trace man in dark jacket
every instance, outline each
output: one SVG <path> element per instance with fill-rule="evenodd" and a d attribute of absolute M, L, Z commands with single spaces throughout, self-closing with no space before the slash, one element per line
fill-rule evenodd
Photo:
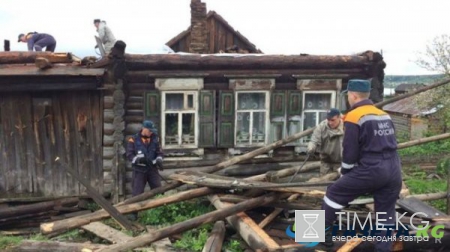
<path fill-rule="evenodd" d="M 148 120 L 143 122 L 143 126 L 140 132 L 131 137 L 128 141 L 126 154 L 129 161 L 132 162 L 133 174 L 133 178 L 132 195 L 135 196 L 143 193 L 147 182 L 152 190 L 161 186 L 161 178 L 158 169 L 163 170 L 162 160 L 163 162 L 163 155 L 156 130 L 152 121 Z"/>
<path fill-rule="evenodd" d="M 397 144 L 393 122 L 387 113 L 375 107 L 369 97 L 371 86 L 368 80 L 349 80 L 348 85 L 348 99 L 351 109 L 344 117 L 344 127 L 343 154 L 341 168 L 342 177 L 337 180 L 334 184 L 328 187 L 322 207 L 325 211 L 325 217 L 326 235 L 324 245 L 333 246 L 331 230 L 336 218 L 336 213 L 342 210 L 349 202 L 362 195 L 373 194 L 378 221 L 385 228 L 395 223 L 395 205 L 401 189 L 402 183 L 400 158 L 397 153 Z M 391 251 L 392 242 L 386 241 L 376 242 L 376 251 Z M 386 235 L 385 231 L 381 231 L 381 235 Z"/>
<path fill-rule="evenodd" d="M 46 50 L 47 51 L 54 52 L 56 47 L 56 41 L 53 36 L 43 33 L 31 32 L 27 34 L 19 34 L 18 38 L 18 42 L 22 42 L 27 43 L 28 47 L 28 51 L 41 51 L 45 46 Z"/>

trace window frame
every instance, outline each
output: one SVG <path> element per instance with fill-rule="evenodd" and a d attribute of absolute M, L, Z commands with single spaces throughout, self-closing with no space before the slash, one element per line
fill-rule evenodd
<path fill-rule="evenodd" d="M 190 90 L 188 91 L 161 91 L 161 144 L 162 148 L 167 149 L 176 149 L 185 148 L 194 149 L 198 148 L 199 140 L 199 131 L 199 106 L 198 99 L 199 91 L 195 90 Z M 178 114 L 178 145 L 166 145 L 166 114 Z M 194 144 L 182 144 L 183 133 L 183 125 L 182 118 L 183 114 L 194 114 L 195 125 L 194 132 Z M 166 110 L 166 94 L 183 94 L 183 110 Z M 193 108 L 188 108 L 188 96 L 193 94 Z"/>
<path fill-rule="evenodd" d="M 240 91 L 235 91 L 235 95 L 234 128 L 234 147 L 257 147 L 266 145 L 268 143 L 270 134 L 270 91 L 266 90 L 254 91 L 256 90 L 244 90 Z M 242 110 L 238 109 L 238 94 L 244 94 L 247 93 L 261 93 L 265 94 L 265 109 L 248 109 Z M 238 129 L 237 125 L 238 113 L 245 113 L 250 111 L 249 140 L 249 144 L 242 144 L 237 142 L 237 133 Z M 264 137 L 264 142 L 258 143 L 253 143 L 253 133 L 251 129 L 253 128 L 253 116 L 254 112 L 265 112 L 265 125 L 264 123 L 265 130 Z"/>
<path fill-rule="evenodd" d="M 332 108 L 336 107 L 336 91 L 328 90 L 318 90 L 316 91 L 304 91 L 302 92 L 303 102 L 302 100 L 303 107 L 301 117 L 302 115 L 301 130 L 301 131 L 305 131 L 304 126 L 305 121 L 306 117 L 305 116 L 305 112 L 316 112 L 317 117 L 316 118 L 316 126 L 321 122 L 320 120 L 319 113 L 327 111 L 327 110 L 310 109 L 306 109 L 306 95 L 309 94 L 331 94 L 330 108 Z M 302 142 L 305 143 L 305 142 L 309 142 L 309 139 L 303 138 L 302 137 Z"/>

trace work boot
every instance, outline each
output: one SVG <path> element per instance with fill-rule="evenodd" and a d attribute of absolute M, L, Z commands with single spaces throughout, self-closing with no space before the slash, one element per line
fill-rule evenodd
<path fill-rule="evenodd" d="M 332 239 L 332 235 L 333 227 L 331 226 L 326 226 L 325 229 L 325 241 L 320 243 L 321 244 L 327 247 L 331 247 L 335 244 L 334 243 Z"/>

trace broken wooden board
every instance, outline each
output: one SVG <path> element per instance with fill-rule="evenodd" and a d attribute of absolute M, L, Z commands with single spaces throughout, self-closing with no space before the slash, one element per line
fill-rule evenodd
<path fill-rule="evenodd" d="M 242 179 L 238 179 L 216 175 L 193 171 L 180 171 L 169 176 L 171 179 L 183 182 L 183 183 L 196 185 L 217 188 L 225 188 L 232 189 L 230 188 L 245 189 L 252 189 L 256 188 L 265 189 L 271 191 L 285 192 L 305 194 L 311 196 L 319 197 L 323 197 L 325 192 L 323 191 L 311 189 L 294 187 L 290 187 L 282 188 L 283 185 L 266 182 L 251 181 L 247 181 Z"/>
<path fill-rule="evenodd" d="M 44 251 L 61 252 L 70 252 L 91 251 L 95 251 L 102 248 L 106 248 L 106 245 L 86 243 L 68 243 L 64 242 L 44 241 L 38 241 L 24 240 L 18 245 L 8 249 L 5 251 L 16 252 L 40 252 Z"/>
<path fill-rule="evenodd" d="M 82 230 L 83 229 L 92 233 L 100 237 L 113 243 L 120 243 L 128 241 L 133 238 L 120 231 L 113 228 L 101 222 L 93 222 L 89 224 L 82 226 Z"/>
<path fill-rule="evenodd" d="M 422 201 L 418 199 L 413 197 L 408 197 L 410 198 L 401 199 L 397 201 L 397 204 L 402 208 L 408 212 L 412 214 L 419 212 L 423 212 L 423 213 L 427 214 L 429 219 L 436 219 L 449 218 L 450 216 L 449 216 L 442 212 L 436 209 Z M 425 217 L 421 216 L 421 217 L 425 219 Z"/>

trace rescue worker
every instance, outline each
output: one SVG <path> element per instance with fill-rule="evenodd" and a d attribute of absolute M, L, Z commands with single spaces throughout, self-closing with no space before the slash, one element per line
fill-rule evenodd
<path fill-rule="evenodd" d="M 115 37 L 112 32 L 110 28 L 107 26 L 105 21 L 101 21 L 100 19 L 95 19 L 94 22 L 94 26 L 96 27 L 99 37 L 102 42 L 104 46 L 105 53 L 108 54 L 114 46 L 114 45 L 116 41 Z"/>
<path fill-rule="evenodd" d="M 309 142 L 307 151 L 309 155 L 313 155 L 317 150 L 320 154 L 320 161 L 321 159 L 320 172 L 321 176 L 333 171 L 336 171 L 341 165 L 342 157 L 342 153 L 341 149 L 343 138 L 344 131 L 340 111 L 335 108 L 331 108 L 327 113 L 327 119 L 321 122 L 315 129 Z"/>
<path fill-rule="evenodd" d="M 51 35 L 43 33 L 31 32 L 27 34 L 19 34 L 18 37 L 18 42 L 22 42 L 27 43 L 28 49 L 28 51 L 42 51 L 45 46 L 45 51 L 47 51 L 54 52 L 56 47 L 56 42 L 55 38 Z"/>
<path fill-rule="evenodd" d="M 380 213 L 377 220 L 385 220 L 378 222 L 386 227 L 395 223 L 395 205 L 402 187 L 401 166 L 397 150 L 397 144 L 393 122 L 387 113 L 375 107 L 369 98 L 371 87 L 370 81 L 353 79 L 348 81 L 348 101 L 351 107 L 349 112 L 344 116 L 344 127 L 343 154 L 341 168 L 342 176 L 332 185 L 328 187 L 322 207 L 325 212 L 325 246 L 332 246 L 332 226 L 336 218 L 336 212 L 341 211 L 349 202 L 362 195 L 373 193 L 376 213 Z M 385 241 L 375 243 L 376 251 L 391 251 L 392 242 Z M 382 231 L 381 235 L 386 235 L 386 231 Z"/>
<path fill-rule="evenodd" d="M 141 131 L 129 138 L 126 151 L 127 158 L 132 164 L 133 172 L 132 193 L 132 197 L 143 193 L 147 182 L 152 190 L 161 186 L 161 177 L 158 170 L 163 170 L 163 155 L 156 129 L 152 121 L 146 119 L 143 123 Z M 137 214 L 128 217 L 134 220 L 136 219 Z"/>

